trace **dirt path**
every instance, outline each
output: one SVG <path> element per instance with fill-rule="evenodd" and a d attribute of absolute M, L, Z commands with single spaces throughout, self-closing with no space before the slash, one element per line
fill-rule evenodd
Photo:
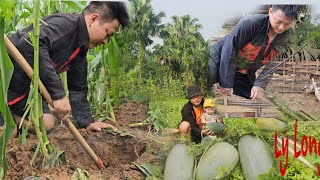
<path fill-rule="evenodd" d="M 319 101 L 314 94 L 309 95 L 305 95 L 301 93 L 274 93 L 273 96 L 288 105 L 288 107 L 295 111 L 300 112 L 298 111 L 302 110 L 311 115 L 316 119 L 320 121 L 320 103 Z"/>
<path fill-rule="evenodd" d="M 132 123 L 141 122 L 147 118 L 148 107 L 144 105 L 138 104 L 133 102 L 129 102 L 121 105 L 118 109 L 115 110 L 117 121 L 112 124 L 121 130 L 129 133 L 134 136 L 120 136 L 120 134 L 113 134 L 104 130 L 101 132 L 91 132 L 81 129 L 80 132 L 95 152 L 102 160 L 107 168 L 102 172 L 98 170 L 93 162 L 70 132 L 64 125 L 58 125 L 49 135 L 49 139 L 54 146 L 58 149 L 64 151 L 67 162 L 57 167 L 44 170 L 41 166 L 42 163 L 40 158 L 37 159 L 32 167 L 29 164 L 37 147 L 37 140 L 35 135 L 31 135 L 27 138 L 27 142 L 22 145 L 16 144 L 17 138 L 8 145 L 8 161 L 10 165 L 6 179 L 23 179 L 29 176 L 39 174 L 50 179 L 60 179 L 58 180 L 69 179 L 72 177 L 72 173 L 78 168 L 85 170 L 89 173 L 91 179 L 99 179 L 99 177 L 105 179 L 121 179 L 134 180 L 145 179 L 145 177 L 135 166 L 133 162 L 150 161 L 142 156 L 146 150 L 146 144 L 143 140 L 147 134 L 147 130 L 145 127 L 133 128 L 128 127 L 127 125 Z"/>

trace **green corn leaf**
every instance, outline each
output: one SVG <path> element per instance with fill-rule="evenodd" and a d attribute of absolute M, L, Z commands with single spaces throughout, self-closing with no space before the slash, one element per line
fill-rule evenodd
<path fill-rule="evenodd" d="M 135 166 L 143 173 L 148 177 L 146 178 L 149 178 L 153 179 L 150 177 L 157 177 L 157 175 L 158 175 L 160 171 L 159 168 L 152 164 L 148 163 L 144 163 L 140 165 L 138 165 L 138 164 L 134 162 Z"/>
<path fill-rule="evenodd" d="M 92 79 L 96 80 L 99 76 L 100 74 L 100 70 L 102 66 L 101 57 L 101 53 L 98 54 L 92 59 L 90 64 L 88 68 L 88 79 Z"/>
<path fill-rule="evenodd" d="M 1 58 L 0 65 L 0 111 L 4 119 L 5 127 L 5 129 L 3 133 L 0 138 L 0 179 L 5 176 L 8 168 L 8 164 L 6 158 L 6 149 L 8 142 L 10 138 L 13 133 L 15 127 L 15 123 L 10 113 L 9 108 L 8 109 L 6 98 L 7 100 L 7 92 L 10 81 L 13 71 L 13 66 L 9 57 L 7 53 L 6 48 L 4 42 L 5 20 L 4 16 L 1 12 L 0 15 L 0 60 Z M 3 2 L 1 2 L 1 7 L 3 7 Z"/>
<path fill-rule="evenodd" d="M 6 22 L 10 22 L 12 19 L 14 15 L 14 14 L 13 10 L 15 5 L 14 2 L 15 1 L 9 0 L 2 0 L 0 4 L 0 14 L 2 17 Z M 0 26 L 3 27 L 4 29 L 4 26 Z"/>
<path fill-rule="evenodd" d="M 117 72 L 119 72 L 119 64 L 120 54 L 119 47 L 114 37 L 113 36 L 110 40 L 110 44 L 108 48 L 108 63 L 110 74 L 110 79 L 111 83 L 110 88 L 111 86 L 111 92 L 112 98 L 116 106 L 120 104 L 119 95 L 119 89 L 117 83 L 116 84 L 118 77 Z"/>
<path fill-rule="evenodd" d="M 29 12 L 26 12 L 22 13 L 18 19 L 18 23 L 21 19 L 25 19 L 29 17 L 30 15 L 30 13 Z"/>
<path fill-rule="evenodd" d="M 71 1 L 63 1 L 63 2 L 72 8 L 76 11 L 81 12 L 85 7 L 86 6 L 82 4 L 78 1 L 74 0 L 69 0 Z"/>
<path fill-rule="evenodd" d="M 44 168 L 46 169 L 53 168 L 57 166 L 66 161 L 65 158 L 65 156 L 64 151 L 58 150 L 59 149 L 54 149 L 54 151 L 49 155 L 49 159 L 45 164 Z"/>
<path fill-rule="evenodd" d="M 23 5 L 24 9 L 25 9 L 30 13 L 34 12 L 33 11 L 31 7 L 26 3 L 23 3 Z"/>

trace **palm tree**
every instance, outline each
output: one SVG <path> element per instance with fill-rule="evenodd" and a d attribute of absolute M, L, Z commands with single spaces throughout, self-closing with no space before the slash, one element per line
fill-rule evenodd
<path fill-rule="evenodd" d="M 171 76 L 177 78 L 181 78 L 185 83 L 185 85 L 193 84 L 195 82 L 203 81 L 201 77 L 204 73 L 207 65 L 208 50 L 207 45 L 199 31 L 203 27 L 197 23 L 198 19 L 194 18 L 192 19 L 190 15 L 187 15 L 179 17 L 177 16 L 172 16 L 173 22 L 172 24 L 168 23 L 160 37 L 165 41 L 163 46 L 158 45 L 154 46 L 156 59 L 164 66 L 171 70 Z"/>
<path fill-rule="evenodd" d="M 165 16 L 165 12 L 161 12 L 157 14 L 153 12 L 153 9 L 151 5 L 151 0 L 132 0 L 132 15 L 133 13 L 132 23 L 130 27 L 124 34 L 126 38 L 126 43 L 123 49 L 123 59 L 126 60 L 128 66 L 125 68 L 129 69 L 135 66 L 135 70 L 138 76 L 138 81 L 141 81 L 141 77 L 143 65 L 145 63 L 147 52 L 149 50 L 145 49 L 153 43 L 152 37 L 159 36 L 160 32 L 163 27 L 161 23 L 161 18 Z M 132 62 L 136 62 L 136 64 L 132 64 Z"/>

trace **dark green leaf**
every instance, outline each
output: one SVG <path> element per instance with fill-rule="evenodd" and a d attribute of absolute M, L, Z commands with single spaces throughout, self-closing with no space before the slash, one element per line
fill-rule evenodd
<path fill-rule="evenodd" d="M 7 100 L 7 92 L 11 77 L 13 70 L 13 66 L 9 57 L 7 53 L 6 48 L 4 42 L 4 28 L 5 28 L 3 15 L 0 12 L 0 60 L 1 58 L 0 65 L 0 88 L 1 86 L 0 93 L 0 111 L 3 117 L 5 125 L 5 129 L 0 138 L 0 176 L 5 176 L 6 173 L 8 168 L 8 164 L 6 158 L 6 150 L 8 142 L 10 138 L 13 133 L 15 127 L 15 123 L 8 108 L 6 98 Z"/>

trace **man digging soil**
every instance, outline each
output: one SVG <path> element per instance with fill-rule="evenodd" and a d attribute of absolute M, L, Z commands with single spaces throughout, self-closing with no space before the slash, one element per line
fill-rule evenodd
<path fill-rule="evenodd" d="M 45 125 L 46 131 L 49 132 L 54 128 L 54 117 L 63 121 L 69 119 L 72 114 L 79 128 L 85 128 L 91 131 L 99 131 L 103 128 L 112 127 L 109 123 L 95 122 L 92 117 L 89 103 L 87 99 L 87 62 L 86 55 L 88 50 L 107 42 L 110 37 L 116 32 L 121 24 L 124 28 L 129 22 L 129 16 L 124 2 L 99 2 L 91 1 L 81 14 L 54 14 L 44 18 L 40 27 L 39 52 L 40 63 L 39 61 L 40 78 L 49 92 L 53 100 L 53 108 L 43 100 L 43 118 Z M 21 118 L 24 113 L 29 91 L 30 79 L 17 63 L 11 58 L 14 66 L 14 70 L 8 91 L 8 104 L 16 123 L 20 123 Z M 25 58 L 32 67 L 33 65 L 33 49 L 28 32 L 33 32 L 33 26 L 31 25 L 26 28 L 18 31 L 10 36 L 9 38 Z M 67 75 L 70 103 L 68 99 L 58 75 L 58 74 L 67 71 Z M 4 125 L 2 116 L 0 116 L 0 126 Z"/>

